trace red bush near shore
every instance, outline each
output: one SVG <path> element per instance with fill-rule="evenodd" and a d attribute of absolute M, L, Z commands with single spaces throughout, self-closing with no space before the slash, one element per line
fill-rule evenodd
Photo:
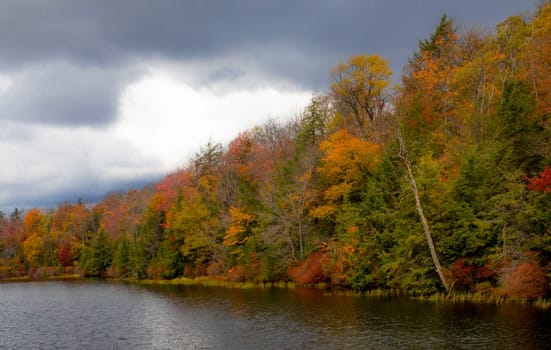
<path fill-rule="evenodd" d="M 508 273 L 504 277 L 504 292 L 508 297 L 529 298 L 536 298 L 545 296 L 548 288 L 548 282 L 544 271 L 537 263 L 531 262 L 524 262 L 515 267 Z"/>
<path fill-rule="evenodd" d="M 325 279 L 323 272 L 323 266 L 327 259 L 327 254 L 322 252 L 315 252 L 308 256 L 306 260 L 299 265 L 290 269 L 289 274 L 292 279 L 296 283 L 300 285 L 306 285 L 313 284 L 321 282 Z"/>

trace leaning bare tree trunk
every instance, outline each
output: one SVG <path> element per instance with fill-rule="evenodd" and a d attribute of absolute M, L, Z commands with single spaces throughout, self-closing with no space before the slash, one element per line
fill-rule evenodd
<path fill-rule="evenodd" d="M 438 257 L 427 220 L 424 214 L 422 206 L 420 201 L 418 189 L 416 183 L 409 160 L 407 156 L 407 151 L 400 131 L 398 129 L 398 139 L 400 147 L 400 156 L 404 162 L 407 172 L 407 178 L 410 184 L 414 193 L 416 208 L 420 218 L 424 231 L 431 255 L 435 268 L 444 287 L 447 293 L 450 291 L 447 281 L 443 273 L 443 270 Z"/>

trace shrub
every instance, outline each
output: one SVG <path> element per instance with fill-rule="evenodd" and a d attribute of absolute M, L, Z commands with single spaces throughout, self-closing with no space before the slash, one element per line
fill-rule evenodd
<path fill-rule="evenodd" d="M 114 278 L 121 277 L 118 272 L 117 268 L 113 266 L 109 266 L 104 273 L 104 275 L 102 276 L 109 278 Z"/>
<path fill-rule="evenodd" d="M 308 256 L 306 260 L 297 266 L 290 269 L 289 274 L 292 279 L 296 283 L 300 285 L 305 285 L 318 283 L 324 281 L 325 277 L 323 270 L 323 266 L 327 259 L 327 254 L 322 252 L 315 252 Z"/>
<path fill-rule="evenodd" d="M 504 292 L 508 297 L 523 298 L 527 298 L 531 299 L 545 296 L 548 288 L 548 282 L 544 271 L 536 262 L 522 262 L 505 273 L 504 280 Z"/>
<path fill-rule="evenodd" d="M 450 271 L 453 283 L 455 289 L 463 291 L 469 291 L 472 289 L 473 281 L 472 274 L 473 276 L 473 266 L 468 264 L 462 257 L 454 262 L 450 268 Z"/>
<path fill-rule="evenodd" d="M 217 276 L 222 274 L 226 268 L 224 263 L 220 260 L 217 260 L 212 262 L 207 266 L 206 270 L 206 274 L 209 276 Z"/>
<path fill-rule="evenodd" d="M 32 275 L 32 279 L 38 280 L 42 279 L 46 279 L 50 277 L 53 277 L 61 275 L 61 271 L 58 267 L 46 266 L 42 266 L 35 270 Z"/>
<path fill-rule="evenodd" d="M 233 267 L 228 271 L 228 280 L 232 282 L 241 282 L 245 281 L 245 267 L 242 265 L 237 265 Z"/>

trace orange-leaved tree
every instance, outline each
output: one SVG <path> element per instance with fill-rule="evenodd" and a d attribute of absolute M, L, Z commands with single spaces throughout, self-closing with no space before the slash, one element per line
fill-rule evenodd
<path fill-rule="evenodd" d="M 229 248 L 231 253 L 237 255 L 238 260 L 241 256 L 242 252 L 241 248 L 248 240 L 251 234 L 251 225 L 254 220 L 254 216 L 250 213 L 241 208 L 233 207 L 229 208 L 230 219 L 231 223 L 227 230 L 222 243 Z"/>
<path fill-rule="evenodd" d="M 365 183 L 365 179 L 375 170 L 380 161 L 381 153 L 381 146 L 353 136 L 345 129 L 340 129 L 320 144 L 320 149 L 322 153 L 321 164 L 318 170 L 325 179 L 328 186 L 323 192 L 323 204 L 319 205 L 311 211 L 311 215 L 318 218 L 322 218 L 331 215 L 338 209 L 338 205 L 344 202 L 351 201 Z"/>

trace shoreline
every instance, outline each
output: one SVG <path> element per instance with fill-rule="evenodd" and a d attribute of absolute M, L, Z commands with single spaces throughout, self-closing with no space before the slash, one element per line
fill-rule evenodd
<path fill-rule="evenodd" d="M 307 288 L 322 290 L 328 295 L 335 295 L 357 297 L 386 298 L 396 298 L 405 297 L 414 300 L 438 303 L 454 303 L 487 304 L 500 305 L 512 303 L 517 304 L 529 305 L 542 310 L 551 310 L 551 299 L 542 298 L 532 299 L 524 299 L 493 295 L 485 295 L 480 293 L 454 292 L 447 294 L 439 293 L 424 295 L 417 295 L 394 289 L 390 290 L 376 289 L 365 291 L 356 291 L 324 283 L 309 285 L 298 285 L 292 281 L 268 282 L 234 281 L 230 281 L 208 277 L 189 278 L 185 277 L 178 277 L 170 280 L 156 279 L 146 279 L 138 280 L 130 278 L 100 278 L 100 280 L 135 284 L 147 286 L 156 285 L 185 286 L 192 286 L 215 287 L 231 289 L 264 289 L 275 288 L 284 289 Z M 0 279 L 0 284 L 5 283 L 30 282 L 82 280 L 92 280 L 88 277 L 83 277 L 77 274 L 67 274 L 58 276 L 53 276 L 42 279 L 33 279 L 27 276 Z"/>
<path fill-rule="evenodd" d="M 144 285 L 172 285 L 218 287 L 237 289 L 249 289 L 256 288 L 260 289 L 269 288 L 282 288 L 286 289 L 303 288 L 308 288 L 322 290 L 329 295 L 338 295 L 358 297 L 387 298 L 394 298 L 405 297 L 409 299 L 439 303 L 456 303 L 489 304 L 500 305 L 509 303 L 531 305 L 537 308 L 545 310 L 551 309 L 551 299 L 540 298 L 534 299 L 527 299 L 513 298 L 505 296 L 485 295 L 480 293 L 456 292 L 452 292 L 448 294 L 440 293 L 425 295 L 416 295 L 398 290 L 391 289 L 391 290 L 376 289 L 365 291 L 357 291 L 335 286 L 325 283 L 320 283 L 312 285 L 298 285 L 293 282 L 268 282 L 264 283 L 244 282 L 233 282 L 202 277 L 196 278 L 191 278 L 182 277 L 169 280 L 155 280 L 149 279 L 128 281 L 130 280 L 121 280 Z"/>

